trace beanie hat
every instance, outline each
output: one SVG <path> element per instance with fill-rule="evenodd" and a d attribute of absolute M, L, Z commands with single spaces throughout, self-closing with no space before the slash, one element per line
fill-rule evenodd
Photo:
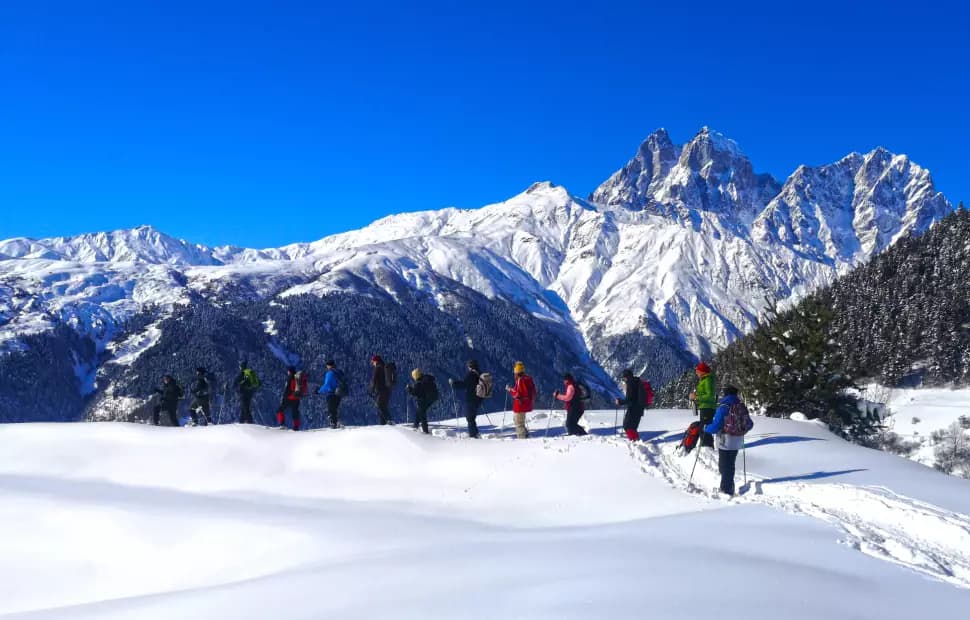
<path fill-rule="evenodd" d="M 371 361 L 377 363 L 383 363 L 383 361 L 380 355 L 373 355 L 373 356 Z"/>
<path fill-rule="evenodd" d="M 411 372 L 411 376 L 414 381 L 418 381 L 421 378 L 422 374 L 421 370 L 417 368 L 416 368 Z"/>
<path fill-rule="evenodd" d="M 711 370 L 707 363 L 702 361 L 696 367 L 696 371 L 701 373 L 710 374 Z"/>
<path fill-rule="evenodd" d="M 326 361 L 325 365 L 331 368 L 336 367 L 336 365 L 335 361 L 331 359 L 331 360 Z"/>
<path fill-rule="evenodd" d="M 723 388 L 723 393 L 726 395 L 732 395 L 737 396 L 739 391 L 738 388 L 732 385 L 728 385 Z"/>
<path fill-rule="evenodd" d="M 525 373 L 525 366 L 523 362 L 519 361 L 518 361 L 516 362 L 515 362 L 513 370 L 515 374 Z"/>
<path fill-rule="evenodd" d="M 289 366 L 287 370 L 288 370 L 288 373 L 293 374 L 295 374 L 297 370 L 295 366 Z"/>

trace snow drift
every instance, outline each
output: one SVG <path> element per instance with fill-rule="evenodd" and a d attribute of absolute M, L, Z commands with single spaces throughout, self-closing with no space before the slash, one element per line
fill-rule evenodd
<path fill-rule="evenodd" d="M 439 423 L 432 438 L 400 428 L 364 428 L 296 433 L 237 426 L 173 430 L 121 424 L 9 425 L 0 428 L 0 525 L 8 535 L 0 539 L 1 615 L 12 618 L 523 618 L 779 618 L 901 618 L 955 616 L 970 602 L 970 484 L 889 455 L 852 446 L 812 423 L 757 419 L 746 456 L 750 480 L 743 496 L 729 501 L 707 492 L 685 492 L 691 459 L 673 453 L 679 433 L 692 418 L 685 411 L 650 412 L 640 429 L 648 441 L 634 446 L 612 435 L 613 411 L 590 415 L 593 435 L 584 439 L 561 437 L 561 416 L 538 413 L 530 421 L 535 438 L 527 441 L 503 440 L 511 433 L 494 414 L 481 442 L 459 439 L 450 425 Z M 695 481 L 704 489 L 714 484 L 709 455 L 704 454 Z"/>

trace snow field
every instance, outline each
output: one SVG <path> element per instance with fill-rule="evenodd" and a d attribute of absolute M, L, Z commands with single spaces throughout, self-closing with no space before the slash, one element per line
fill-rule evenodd
<path fill-rule="evenodd" d="M 613 411 L 588 414 L 593 437 L 562 438 L 561 415 L 554 414 L 548 438 L 542 438 L 547 416 L 533 416 L 531 441 L 501 440 L 514 430 L 481 426 L 489 441 L 462 440 L 445 424 L 430 438 L 402 428 L 355 428 L 297 433 L 242 426 L 176 429 L 123 424 L 8 425 L 0 428 L 0 524 L 7 535 L 0 539 L 0 617 L 7 618 L 642 618 L 820 618 L 911 618 L 954 613 L 970 604 L 966 567 L 970 484 L 901 459 L 844 443 L 814 424 L 757 418 L 747 454 L 751 483 L 743 496 L 727 501 L 707 492 L 684 492 L 692 458 L 674 455 L 677 436 L 692 418 L 686 412 L 649 411 L 641 427 L 647 442 L 633 446 L 612 434 Z M 703 453 L 694 486 L 707 490 L 715 485 L 709 455 Z M 901 549 L 915 552 L 908 562 Z"/>

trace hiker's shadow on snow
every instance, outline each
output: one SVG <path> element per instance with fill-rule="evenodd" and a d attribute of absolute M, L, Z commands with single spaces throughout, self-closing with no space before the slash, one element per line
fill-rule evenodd
<path fill-rule="evenodd" d="M 851 469 L 834 471 L 818 471 L 799 475 L 785 476 L 761 480 L 759 484 L 766 484 L 790 482 L 821 479 L 861 472 L 868 470 L 864 468 Z"/>
<path fill-rule="evenodd" d="M 765 436 L 749 443 L 746 442 L 745 447 L 749 450 L 763 445 L 786 444 L 814 441 L 821 441 L 825 439 L 817 437 L 778 435 Z"/>

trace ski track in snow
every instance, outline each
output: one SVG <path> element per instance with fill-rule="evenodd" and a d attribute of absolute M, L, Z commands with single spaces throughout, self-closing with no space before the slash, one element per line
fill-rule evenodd
<path fill-rule="evenodd" d="M 882 487 L 839 484 L 792 482 L 775 482 L 748 472 L 748 483 L 738 487 L 739 494 L 730 500 L 715 490 L 719 480 L 715 455 L 705 450 L 701 453 L 692 485 L 687 484 L 696 455 L 679 456 L 676 443 L 660 444 L 661 436 L 638 444 L 628 443 L 629 450 L 644 472 L 664 480 L 676 488 L 733 503 L 755 503 L 767 505 L 794 514 L 813 517 L 839 527 L 846 534 L 842 542 L 870 556 L 898 564 L 958 587 L 970 589 L 970 517 L 901 495 Z M 618 437 L 605 440 L 616 443 L 627 443 Z M 706 493 L 698 488 L 711 488 Z"/>

